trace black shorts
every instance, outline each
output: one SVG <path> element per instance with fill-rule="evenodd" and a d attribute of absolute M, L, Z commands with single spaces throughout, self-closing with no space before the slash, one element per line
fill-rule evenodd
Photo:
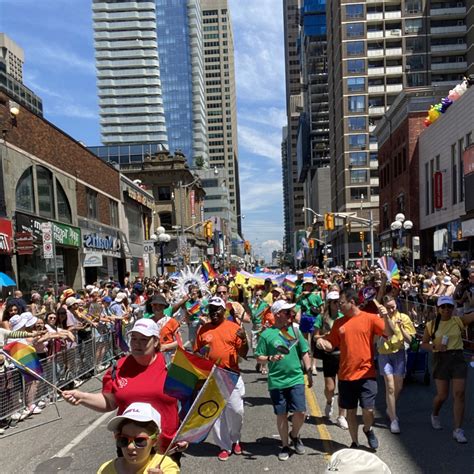
<path fill-rule="evenodd" d="M 338 353 L 335 354 L 330 352 L 324 352 L 322 357 L 323 367 L 323 373 L 325 377 L 335 378 L 338 372 L 339 368 L 339 364 L 340 354 Z"/>
<path fill-rule="evenodd" d="M 369 378 L 367 379 L 362 379 L 351 381 L 338 381 L 339 401 L 339 407 L 346 409 L 356 409 L 360 403 L 361 408 L 369 409 L 373 409 L 375 405 L 375 400 L 377 393 L 377 383 L 375 378 Z"/>
<path fill-rule="evenodd" d="M 463 354 L 463 350 L 452 350 L 444 352 L 433 352 L 433 378 L 440 380 L 463 379 L 467 379 L 467 371 L 468 367 Z"/>

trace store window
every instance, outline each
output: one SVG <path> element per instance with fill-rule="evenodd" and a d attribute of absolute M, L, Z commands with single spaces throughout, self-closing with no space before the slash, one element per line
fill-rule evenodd
<path fill-rule="evenodd" d="M 53 182 L 52 173 L 48 169 L 41 166 L 36 166 L 37 189 L 38 195 L 39 215 L 46 218 L 54 218 L 54 197 Z"/>
<path fill-rule="evenodd" d="M 56 178 L 56 192 L 57 198 L 58 216 L 58 220 L 69 223 L 72 223 L 72 215 L 70 206 L 65 192 L 62 186 Z"/>
<path fill-rule="evenodd" d="M 16 209 L 19 210 L 28 211 L 33 213 L 35 212 L 34 197 L 33 172 L 33 168 L 31 167 L 25 171 L 18 182 L 16 189 Z"/>

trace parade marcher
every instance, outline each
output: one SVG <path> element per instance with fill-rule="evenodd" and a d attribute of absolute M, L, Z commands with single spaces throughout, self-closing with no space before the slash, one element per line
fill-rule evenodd
<path fill-rule="evenodd" d="M 263 299 L 263 291 L 257 288 L 254 299 L 249 308 L 251 317 L 252 325 L 252 348 L 255 352 L 260 334 L 264 328 L 263 323 L 263 317 L 265 312 L 269 311 L 270 306 Z M 261 372 L 263 374 L 268 374 L 266 364 L 257 361 L 256 370 Z"/>
<path fill-rule="evenodd" d="M 434 397 L 431 418 L 432 429 L 438 430 L 442 429 L 439 414 L 442 406 L 449 396 L 450 382 L 452 387 L 454 422 L 453 438 L 459 443 L 467 442 L 462 426 L 464 416 L 467 370 L 467 364 L 463 355 L 463 345 L 462 334 L 466 327 L 474 321 L 474 312 L 458 317 L 453 315 L 455 303 L 451 296 L 441 296 L 437 302 L 438 312 L 435 319 L 426 324 L 421 347 L 426 350 L 433 352 L 433 376 L 436 386 L 436 396 Z"/>
<path fill-rule="evenodd" d="M 208 308 L 210 321 L 199 328 L 196 338 L 194 351 L 207 357 L 221 367 L 239 373 L 238 358 L 247 356 L 248 348 L 247 337 L 244 329 L 237 324 L 225 318 L 226 310 L 226 302 L 221 298 L 216 296 L 209 299 Z M 242 454 L 242 449 L 240 445 L 244 410 L 243 398 L 245 394 L 245 388 L 241 375 L 224 409 L 212 429 L 215 441 L 220 449 L 218 459 L 225 462 L 232 453 L 238 455 Z M 218 288 L 225 288 L 220 285 Z"/>
<path fill-rule="evenodd" d="M 164 358 L 160 351 L 159 342 L 158 328 L 155 322 L 149 319 L 140 319 L 134 325 L 130 333 L 130 354 L 119 359 L 104 375 L 102 393 L 88 393 L 77 390 L 64 391 L 63 396 L 70 403 L 74 405 L 81 405 L 99 412 L 107 412 L 117 409 L 117 414 L 121 415 L 130 404 L 134 402 L 150 403 L 162 416 L 162 431 L 160 435 L 159 452 L 164 453 L 178 429 L 178 413 L 177 400 L 165 394 L 163 388 L 167 373 Z"/>
<path fill-rule="evenodd" d="M 134 474 L 148 474 L 152 473 L 173 474 L 181 472 L 178 466 L 170 457 L 164 457 L 160 454 L 156 454 L 157 439 L 161 431 L 161 414 L 148 403 L 135 402 L 126 408 L 122 415 L 112 418 L 106 428 L 113 432 L 117 448 L 121 450 L 122 456 L 103 464 L 96 474 L 117 474 L 121 473 Z M 156 468 L 160 463 L 160 469 Z"/>
<path fill-rule="evenodd" d="M 325 415 L 329 420 L 333 416 L 334 406 L 334 398 L 336 383 L 336 378 L 339 368 L 340 350 L 336 347 L 333 351 L 329 352 L 318 350 L 317 356 L 321 358 L 323 365 L 323 372 L 325 385 L 324 392 L 326 398 Z M 316 319 L 315 324 L 314 341 L 330 333 L 335 321 L 344 316 L 339 310 L 339 298 L 340 296 L 338 291 L 331 291 L 327 294 L 325 310 Z M 336 424 L 343 429 L 348 429 L 346 417 L 346 410 L 339 406 Z"/>
<path fill-rule="evenodd" d="M 194 345 L 197 331 L 200 325 L 205 322 L 203 317 L 204 311 L 204 305 L 202 301 L 198 287 L 193 285 L 189 285 L 188 291 L 189 299 L 185 303 L 184 307 L 186 314 L 186 323 L 188 327 L 188 336 L 189 344 L 192 348 Z"/>
<path fill-rule="evenodd" d="M 393 334 L 388 338 L 381 337 L 378 346 L 378 356 L 379 372 L 384 376 L 387 409 L 386 412 L 390 420 L 390 431 L 395 434 L 400 433 L 400 426 L 396 411 L 396 405 L 403 386 L 403 381 L 406 374 L 406 355 L 405 344 L 409 344 L 416 332 L 415 328 L 409 316 L 398 311 L 395 299 L 391 296 L 386 295 L 383 299 L 383 307 L 378 308 L 380 312 L 387 311 L 387 321 Z"/>
<path fill-rule="evenodd" d="M 305 448 L 299 436 L 300 430 L 304 423 L 306 410 L 305 397 L 305 384 L 301 361 L 303 362 L 308 379 L 308 386 L 312 388 L 312 373 L 308 346 L 300 331 L 294 328 L 291 323 L 294 315 L 295 304 L 288 303 L 284 300 L 279 300 L 272 305 L 271 310 L 275 317 L 275 325 L 262 333 L 255 353 L 260 363 L 268 362 L 269 369 L 268 378 L 268 386 L 273 406 L 274 412 L 277 417 L 277 426 L 282 444 L 278 459 L 285 462 L 290 457 L 289 438 L 296 454 L 305 454 Z M 284 355 L 277 349 L 283 345 L 287 347 L 288 353 Z M 292 412 L 292 428 L 289 432 L 288 414 Z M 294 343 L 288 343 L 287 335 Z"/>
<path fill-rule="evenodd" d="M 357 306 L 359 300 L 357 291 L 346 287 L 340 294 L 339 306 L 344 317 L 337 319 L 328 335 L 317 340 L 317 347 L 329 352 L 338 346 L 341 352 L 338 376 L 339 405 L 347 410 L 347 420 L 352 441 L 351 448 L 358 448 L 358 432 L 357 409 L 359 403 L 362 407 L 363 431 L 372 449 L 377 449 L 379 444 L 373 429 L 375 401 L 377 390 L 376 373 L 374 361 L 374 346 L 373 341 L 375 336 L 381 336 L 386 330 L 390 336 L 391 334 L 387 329 L 388 324 L 378 316 L 361 311 Z"/>

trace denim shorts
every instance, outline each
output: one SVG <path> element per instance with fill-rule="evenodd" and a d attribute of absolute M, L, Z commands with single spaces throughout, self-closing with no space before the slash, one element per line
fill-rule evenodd
<path fill-rule="evenodd" d="M 379 370 L 381 375 L 393 375 L 398 376 L 405 377 L 406 373 L 406 352 L 403 348 L 398 351 L 394 353 L 388 354 L 378 354 L 378 358 Z"/>
<path fill-rule="evenodd" d="M 278 415 L 286 414 L 290 412 L 306 412 L 305 395 L 305 384 L 299 384 L 292 387 L 281 389 L 274 389 L 270 390 L 270 394 L 275 414 Z"/>

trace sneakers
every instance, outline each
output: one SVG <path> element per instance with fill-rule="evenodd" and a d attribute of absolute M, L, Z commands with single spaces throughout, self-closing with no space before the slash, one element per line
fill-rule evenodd
<path fill-rule="evenodd" d="M 436 430 L 441 430 L 442 428 L 442 426 L 439 417 L 432 414 L 431 416 L 431 420 L 432 428 Z"/>
<path fill-rule="evenodd" d="M 18 421 L 21 419 L 22 413 L 23 412 L 17 412 L 13 414 L 10 417 L 11 420 Z"/>
<path fill-rule="evenodd" d="M 298 435 L 295 439 L 290 433 L 289 436 L 291 443 L 296 453 L 296 454 L 301 455 L 305 453 L 305 449 L 304 445 L 301 440 L 299 436 Z"/>
<path fill-rule="evenodd" d="M 218 455 L 218 459 L 221 461 L 226 461 L 228 460 L 230 456 L 230 452 L 226 450 L 221 450 L 221 451 Z"/>
<path fill-rule="evenodd" d="M 42 400 L 40 400 L 37 404 L 38 407 L 42 409 L 46 407 L 46 402 Z"/>
<path fill-rule="evenodd" d="M 343 416 L 338 416 L 336 422 L 337 426 L 344 430 L 348 430 L 348 424 L 346 418 Z"/>
<path fill-rule="evenodd" d="M 461 444 L 467 443 L 467 440 L 464 434 L 464 431 L 460 428 L 453 430 L 453 438 L 459 443 L 463 443 Z"/>
<path fill-rule="evenodd" d="M 25 409 L 20 412 L 20 416 L 19 421 L 23 421 L 24 420 L 28 417 L 32 415 L 32 413 L 29 409 Z"/>
<path fill-rule="evenodd" d="M 379 445 L 378 440 L 375 434 L 373 429 L 371 428 L 370 430 L 366 432 L 364 429 L 363 431 L 367 438 L 370 448 L 374 449 L 374 450 L 378 448 Z"/>
<path fill-rule="evenodd" d="M 325 415 L 327 418 L 331 418 L 333 414 L 334 397 L 331 402 L 332 403 L 326 403 L 325 410 Z"/>
<path fill-rule="evenodd" d="M 285 461 L 289 459 L 290 455 L 290 450 L 288 446 L 286 446 L 281 449 L 279 454 L 278 455 L 278 459 L 281 461 Z"/>
<path fill-rule="evenodd" d="M 237 455 L 241 455 L 242 454 L 242 450 L 241 446 L 239 442 L 232 444 L 232 450 L 233 454 Z"/>
<path fill-rule="evenodd" d="M 73 383 L 74 389 L 75 389 L 81 386 L 84 382 L 85 381 L 79 380 L 74 380 Z"/>
<path fill-rule="evenodd" d="M 390 429 L 391 433 L 395 434 L 399 434 L 401 431 L 400 432 L 400 427 L 398 419 L 394 419 L 390 424 Z"/>
<path fill-rule="evenodd" d="M 42 409 L 35 405 L 36 406 L 32 406 L 29 410 L 29 413 L 35 415 L 40 414 L 42 413 Z"/>

